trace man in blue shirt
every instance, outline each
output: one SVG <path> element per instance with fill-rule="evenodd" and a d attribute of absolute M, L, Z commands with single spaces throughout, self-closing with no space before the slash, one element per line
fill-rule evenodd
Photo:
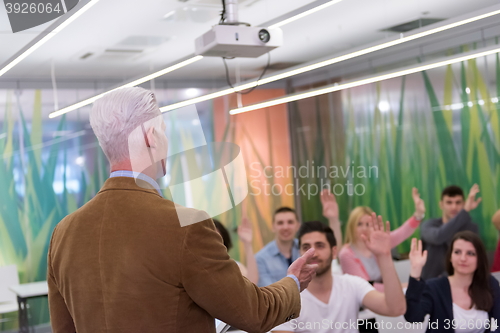
<path fill-rule="evenodd" d="M 300 257 L 298 246 L 298 241 L 295 236 L 300 227 L 300 223 L 297 218 L 295 210 L 288 207 L 281 207 L 276 210 L 273 217 L 272 229 L 275 234 L 275 239 L 269 243 L 261 250 L 256 254 L 256 258 L 259 274 L 258 286 L 263 287 L 271 284 L 285 277 L 288 268 L 293 261 Z"/>
<path fill-rule="evenodd" d="M 287 270 L 291 263 L 301 256 L 298 245 L 298 241 L 295 237 L 301 225 L 294 209 L 287 207 L 281 207 L 276 210 L 273 216 L 272 230 L 275 235 L 275 239 L 269 243 L 255 255 L 258 267 L 259 277 L 258 286 L 263 287 L 279 281 L 287 275 Z M 323 209 L 323 215 L 328 219 L 330 227 L 333 231 L 339 247 L 342 247 L 342 236 L 340 228 L 339 214 L 338 205 L 335 197 L 328 189 L 324 189 L 321 193 L 320 197 Z"/>

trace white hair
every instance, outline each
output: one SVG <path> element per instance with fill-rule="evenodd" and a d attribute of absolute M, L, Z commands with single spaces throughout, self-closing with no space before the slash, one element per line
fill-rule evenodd
<path fill-rule="evenodd" d="M 110 163 L 115 163 L 125 161 L 129 159 L 129 136 L 135 128 L 156 117 L 159 121 L 155 126 L 161 126 L 161 114 L 154 95 L 151 91 L 137 87 L 119 89 L 111 92 L 94 102 L 90 115 L 90 124 L 102 148 Z"/>

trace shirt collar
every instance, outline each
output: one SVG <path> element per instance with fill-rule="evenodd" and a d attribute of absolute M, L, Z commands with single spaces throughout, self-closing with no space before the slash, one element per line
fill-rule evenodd
<path fill-rule="evenodd" d="M 159 194 L 159 195 L 163 197 L 163 195 L 157 182 L 152 178 L 142 173 L 132 171 L 128 170 L 119 170 L 111 172 L 110 177 L 110 178 L 117 177 L 128 177 L 138 179 L 145 181 L 151 185 L 155 189 L 156 189 Z"/>
<path fill-rule="evenodd" d="M 271 254 L 275 256 L 277 255 L 281 255 L 281 253 L 278 248 L 276 240 L 274 240 L 271 245 L 270 250 Z M 298 251 L 298 239 L 294 239 L 294 244 L 292 248 L 292 257 L 294 257 L 295 252 Z"/>

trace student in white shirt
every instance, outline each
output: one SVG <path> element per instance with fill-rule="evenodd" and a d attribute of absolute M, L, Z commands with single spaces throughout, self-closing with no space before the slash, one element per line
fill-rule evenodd
<path fill-rule="evenodd" d="M 406 307 L 404 295 L 401 288 L 393 288 L 400 285 L 391 257 L 391 249 L 389 223 L 387 222 L 385 231 L 381 215 L 377 219 L 376 215 L 372 214 L 371 232 L 363 237 L 366 245 L 376 257 L 382 272 L 385 289 L 385 294 L 376 290 L 366 281 L 360 277 L 349 275 L 333 275 L 331 271 L 331 264 L 337 253 L 336 241 L 332 229 L 320 222 L 311 222 L 303 223 L 298 233 L 299 245 L 301 253 L 313 247 L 316 253 L 310 262 L 318 265 L 315 276 L 306 290 L 301 293 L 301 311 L 299 317 L 276 327 L 271 331 L 277 333 L 286 333 L 290 332 L 303 333 L 319 333 L 334 332 L 343 333 L 358 332 L 358 314 L 360 306 L 367 308 L 376 313 L 387 316 L 399 316 L 405 313 Z"/>

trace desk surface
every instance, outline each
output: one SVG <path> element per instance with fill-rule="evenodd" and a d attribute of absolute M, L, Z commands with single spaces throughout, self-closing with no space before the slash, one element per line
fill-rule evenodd
<path fill-rule="evenodd" d="M 25 298 L 40 296 L 48 295 L 48 286 L 47 281 L 42 281 L 38 282 L 10 286 L 9 289 L 15 293 L 18 297 Z"/>

